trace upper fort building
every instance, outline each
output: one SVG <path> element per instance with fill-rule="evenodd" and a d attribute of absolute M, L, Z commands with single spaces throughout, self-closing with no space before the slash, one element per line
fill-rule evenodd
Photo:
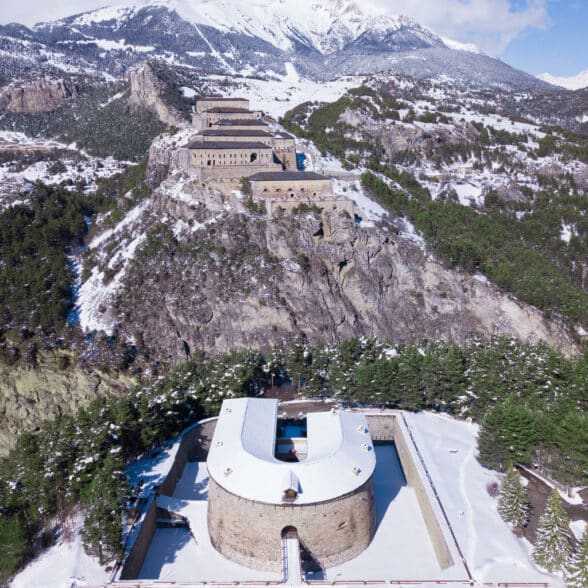
<path fill-rule="evenodd" d="M 261 121 L 263 113 L 260 111 L 251 111 L 249 107 L 249 100 L 242 98 L 207 97 L 198 100 L 196 104 L 196 111 L 192 119 L 192 126 L 199 130 L 215 127 L 220 121 L 239 120 Z"/>
<path fill-rule="evenodd" d="M 249 110 L 249 100 L 242 98 L 225 98 L 214 96 L 197 100 L 192 126 L 198 131 L 187 144 L 176 151 L 177 166 L 193 177 L 199 178 L 203 183 L 212 182 L 221 190 L 232 189 L 231 185 L 245 178 L 250 180 L 253 200 L 263 201 L 269 216 L 291 211 L 304 204 L 326 210 L 346 211 L 351 217 L 354 213 L 353 204 L 350 200 L 334 195 L 330 178 L 298 170 L 295 138 L 288 133 L 273 129 L 262 118 L 262 112 Z"/>

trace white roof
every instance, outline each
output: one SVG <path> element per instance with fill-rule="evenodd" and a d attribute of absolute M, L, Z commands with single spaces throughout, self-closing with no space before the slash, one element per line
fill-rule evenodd
<path fill-rule="evenodd" d="M 351 492 L 365 483 L 372 475 L 375 468 L 376 458 L 365 415 L 360 413 L 334 411 L 323 413 L 308 413 L 307 418 L 307 435 L 308 455 L 305 461 L 289 463 L 278 460 L 274 455 L 278 404 L 278 400 L 244 398 L 224 400 L 220 413 L 208 456 L 207 464 L 210 476 L 227 491 L 247 499 L 272 504 L 282 504 L 284 491 L 289 487 L 297 489 L 298 495 L 294 504 L 305 504 L 325 501 Z"/>

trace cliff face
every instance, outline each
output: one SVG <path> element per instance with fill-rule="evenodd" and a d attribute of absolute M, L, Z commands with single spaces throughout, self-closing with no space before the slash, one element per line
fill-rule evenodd
<path fill-rule="evenodd" d="M 39 354 L 37 367 L 33 367 L 0 365 L 0 456 L 6 454 L 15 443 L 17 435 L 25 431 L 35 430 L 42 421 L 51 419 L 61 414 L 71 413 L 98 397 L 121 393 L 133 387 L 134 381 L 126 376 L 114 376 L 95 369 L 85 369 L 75 366 L 62 367 L 59 356 L 51 354 Z M 65 357 L 62 352 L 61 362 Z"/>
<path fill-rule="evenodd" d="M 148 63 L 146 63 L 141 66 L 131 71 L 129 76 L 131 91 L 130 99 L 131 103 L 141 106 L 154 113 L 158 116 L 161 122 L 168 126 L 183 127 L 187 125 L 187 123 L 178 112 L 167 104 L 162 96 L 163 87 L 152 71 Z"/>
<path fill-rule="evenodd" d="M 72 80 L 63 79 L 55 80 L 44 78 L 13 83 L 0 90 L 0 110 L 7 110 L 12 112 L 30 114 L 50 111 L 60 106 L 67 100 L 77 97 L 79 93 L 78 88 Z"/>
<path fill-rule="evenodd" d="M 167 180 L 151 202 L 151 223 L 164 219 L 170 229 L 159 232 L 128 269 L 118 302 L 119 333 L 137 334 L 154 355 L 173 362 L 183 359 L 195 348 L 218 351 L 247 346 L 266 348 L 304 334 L 311 342 L 340 340 L 369 334 L 404 344 L 424 338 L 466 342 L 475 332 L 487 338 L 493 335 L 510 335 L 528 343 L 542 339 L 568 353 L 576 348 L 563 326 L 546 320 L 539 311 L 515 300 L 488 283 L 476 279 L 467 274 L 446 269 L 408 236 L 398 235 L 392 224 L 363 229 L 345 215 L 333 214 L 319 218 L 310 215 L 272 220 L 246 212 L 238 201 L 187 183 L 179 185 Z M 175 184 L 175 191 L 164 191 Z"/>

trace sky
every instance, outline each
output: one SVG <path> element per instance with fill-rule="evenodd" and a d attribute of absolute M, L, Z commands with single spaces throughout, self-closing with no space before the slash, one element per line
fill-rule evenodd
<path fill-rule="evenodd" d="M 439 35 L 463 42 L 474 43 L 490 55 L 498 57 L 510 65 L 535 75 L 546 72 L 559 76 L 573 75 L 588 68 L 588 0 L 355 0 L 358 6 L 392 14 L 404 14 L 413 18 Z M 40 21 L 51 20 L 110 4 L 122 4 L 124 0 L 21 0 L 17 2 L 9 0 L 0 0 L 0 23 L 19 22 L 30 25 Z"/>

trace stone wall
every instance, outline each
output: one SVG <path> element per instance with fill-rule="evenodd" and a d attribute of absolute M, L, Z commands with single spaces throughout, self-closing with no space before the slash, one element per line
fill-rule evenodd
<path fill-rule="evenodd" d="M 335 566 L 357 556 L 367 548 L 375 534 L 376 516 L 372 477 L 354 492 L 325 502 L 297 506 L 293 504 L 278 505 L 258 503 L 230 494 L 210 477 L 208 492 L 208 528 L 212 543 L 216 549 L 226 557 L 250 568 L 280 572 L 282 567 L 281 534 L 285 527 L 295 526 L 301 544 L 323 568 Z"/>
<path fill-rule="evenodd" d="M 131 550 L 125 562 L 120 575 L 120 580 L 136 579 L 139 575 L 156 529 L 157 511 L 155 496 L 149 506 Z"/>
<path fill-rule="evenodd" d="M 190 166 L 195 167 L 212 167 L 241 166 L 254 165 L 267 167 L 273 162 L 273 153 L 271 147 L 258 142 L 250 145 L 243 143 L 243 147 L 223 148 L 214 147 L 212 142 L 210 142 L 210 148 L 205 148 L 192 149 L 188 147 L 190 154 Z"/>
<path fill-rule="evenodd" d="M 318 180 L 303 179 L 295 180 L 286 180 L 277 178 L 273 180 L 257 180 L 251 182 L 253 196 L 262 198 L 274 197 L 278 196 L 283 198 L 285 197 L 304 198 L 312 196 L 325 195 L 332 195 L 331 179 L 327 178 Z"/>
<path fill-rule="evenodd" d="M 308 198 L 304 199 L 300 198 L 290 200 L 278 199 L 268 199 L 259 197 L 255 200 L 262 202 L 266 202 L 268 217 L 281 214 L 289 214 L 303 203 L 309 206 L 316 206 L 323 211 L 345 211 L 352 217 L 354 213 L 354 206 L 352 201 L 345 199 L 339 199 L 320 197 Z"/>
<path fill-rule="evenodd" d="M 192 126 L 197 129 L 202 130 L 206 128 L 213 128 L 215 124 L 222 120 L 261 120 L 262 116 L 262 113 L 258 111 L 249 111 L 247 112 L 206 112 L 194 114 L 192 118 Z"/>
<path fill-rule="evenodd" d="M 166 478 L 159 488 L 159 494 L 171 496 L 172 495 L 188 461 L 205 461 L 216 424 L 216 419 L 210 419 L 202 422 L 183 435 L 171 468 Z M 130 552 L 125 562 L 120 575 L 120 580 L 133 579 L 138 577 L 157 527 L 157 508 L 155 496 L 153 496 Z"/>
<path fill-rule="evenodd" d="M 440 513 L 429 485 L 424 479 L 424 473 L 417 464 L 418 457 L 410 446 L 411 442 L 407 437 L 406 433 L 395 415 L 367 415 L 367 422 L 374 442 L 394 442 L 408 485 L 413 488 L 432 544 L 440 567 L 445 569 L 454 565 L 454 560 L 448 545 L 445 533 L 439 521 Z"/>
<path fill-rule="evenodd" d="M 159 493 L 168 496 L 172 496 L 175 490 L 177 484 L 182 475 L 187 462 L 192 461 L 205 461 L 212 436 L 203 435 L 201 426 L 197 426 L 189 431 L 183 436 L 178 449 L 172 466 L 165 480 L 160 486 Z"/>
<path fill-rule="evenodd" d="M 249 100 L 244 98 L 238 99 L 219 98 L 200 99 L 196 101 L 196 112 L 199 113 L 203 112 L 209 109 L 218 107 L 225 108 L 229 107 L 249 109 Z"/>

